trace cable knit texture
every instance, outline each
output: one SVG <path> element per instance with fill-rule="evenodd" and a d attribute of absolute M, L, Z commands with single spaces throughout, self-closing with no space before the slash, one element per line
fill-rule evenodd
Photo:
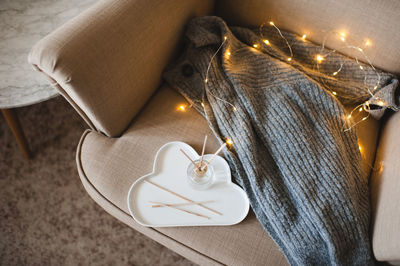
<path fill-rule="evenodd" d="M 164 76 L 167 82 L 181 93 L 208 121 L 211 128 L 221 143 L 228 137 L 234 141 L 233 148 L 224 152 L 236 181 L 245 189 L 257 218 L 281 249 L 292 265 L 362 265 L 373 264 L 369 235 L 370 211 L 367 173 L 362 173 L 361 158 L 354 129 L 344 132 L 350 125 L 342 104 L 359 104 L 371 98 L 368 89 L 378 85 L 377 93 L 393 96 L 391 104 L 397 104 L 394 91 L 398 83 L 392 75 L 380 72 L 380 77 L 367 65 L 363 65 L 363 71 L 354 60 L 335 53 L 328 56 L 317 68 L 315 55 L 321 52 L 320 47 L 289 33 L 283 33 L 291 44 L 294 56 L 288 63 L 288 50 L 284 41 L 271 26 L 262 30 L 262 39 L 258 31 L 237 27 L 228 28 L 224 21 L 217 17 L 194 18 L 189 24 L 185 35 L 186 47 L 181 58 L 166 69 Z M 223 46 L 212 61 L 206 87 L 204 82 L 208 64 L 222 42 Z M 339 68 L 340 62 L 344 63 L 342 70 L 336 77 L 331 74 Z M 383 112 L 384 108 L 376 105 L 374 109 Z M 272 45 L 264 44 L 263 38 L 267 38 Z M 338 97 L 332 95 L 333 90 Z"/>

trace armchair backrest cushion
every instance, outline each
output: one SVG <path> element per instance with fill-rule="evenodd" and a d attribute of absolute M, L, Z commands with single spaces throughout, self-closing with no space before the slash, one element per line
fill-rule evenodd
<path fill-rule="evenodd" d="M 265 21 L 273 21 L 280 28 L 302 35 L 306 34 L 308 39 L 321 44 L 328 31 L 344 32 L 349 43 L 363 45 L 368 39 L 371 45 L 365 48 L 365 52 L 376 67 L 394 73 L 400 74 L 400 36 L 399 32 L 400 26 L 400 1 L 396 0 L 322 0 L 281 0 L 277 1 L 267 0 L 219 0 L 216 4 L 216 13 L 227 21 L 231 25 L 249 26 L 258 27 Z M 328 47 L 336 49 L 344 46 L 338 35 L 332 34 L 326 43 Z M 341 52 L 354 57 L 358 57 L 361 61 L 365 61 L 360 51 L 353 49 L 346 49 Z"/>
<path fill-rule="evenodd" d="M 214 6 L 213 0 L 200 1 L 194 0 L 102 0 L 43 39 L 32 48 L 29 58 L 31 64 L 46 75 L 88 123 L 91 127 L 108 136 L 115 137 L 122 133 L 136 114 L 160 85 L 162 71 L 172 56 L 177 47 L 186 23 L 191 17 L 210 14 Z"/>

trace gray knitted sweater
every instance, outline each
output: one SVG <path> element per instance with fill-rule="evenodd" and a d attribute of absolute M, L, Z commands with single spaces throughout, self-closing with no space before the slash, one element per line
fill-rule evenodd
<path fill-rule="evenodd" d="M 355 129 L 343 132 L 349 125 L 345 118 L 346 114 L 341 102 L 347 104 L 361 103 L 369 98 L 365 84 L 373 88 L 378 76 L 366 64 L 363 71 L 352 59 L 336 54 L 329 56 L 320 66 L 319 71 L 315 71 L 315 55 L 320 53 L 320 47 L 298 39 L 295 35 L 284 33 L 292 47 L 294 56 L 289 63 L 285 43 L 270 26 L 265 28 L 263 33 L 271 42 L 271 46 L 264 44 L 257 31 L 236 27 L 228 28 L 224 21 L 217 17 L 203 17 L 192 20 L 189 24 L 185 35 L 187 43 L 184 53 L 178 61 L 168 67 L 164 74 L 166 81 L 181 93 L 207 119 L 212 130 L 222 143 L 228 137 L 233 140 L 233 148 L 224 152 L 230 165 L 234 179 L 244 188 L 259 221 L 281 249 L 292 265 L 362 265 L 373 264 L 369 235 L 370 214 L 368 180 L 367 174 L 362 172 L 361 161 Z M 396 108 L 394 96 L 398 82 L 390 74 L 380 73 L 381 78 L 377 90 L 392 108 Z M 208 62 L 224 39 L 224 35 L 228 38 L 212 62 L 206 88 L 204 83 Z M 323 73 L 333 74 L 341 61 L 345 63 L 338 78 Z M 376 106 L 372 114 L 379 117 L 385 109 Z M 337 93 L 337 97 L 331 95 L 332 90 Z M 259 44 L 256 50 L 253 44 Z"/>

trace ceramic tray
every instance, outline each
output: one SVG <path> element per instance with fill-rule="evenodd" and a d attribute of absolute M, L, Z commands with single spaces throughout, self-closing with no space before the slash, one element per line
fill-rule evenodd
<path fill-rule="evenodd" d="M 240 222 L 245 218 L 249 210 L 249 201 L 244 191 L 238 186 L 231 182 L 231 175 L 229 167 L 227 163 L 222 157 L 218 156 L 211 162 L 214 170 L 215 177 L 215 181 L 207 190 L 195 190 L 188 184 L 186 171 L 190 162 L 180 151 L 182 148 L 194 161 L 200 157 L 193 148 L 187 144 L 182 142 L 171 142 L 162 146 L 157 153 L 154 161 L 153 172 L 142 177 L 132 184 L 128 194 L 127 201 L 129 210 L 132 217 L 141 225 L 155 227 L 188 226 L 232 225 Z M 165 207 L 153 208 L 151 201 L 169 204 L 184 203 L 186 201 L 167 192 L 149 183 L 144 181 L 147 180 L 165 188 L 189 199 L 193 201 L 214 201 L 203 205 L 221 213 L 221 215 L 196 205 L 189 205 L 179 206 L 179 208 L 208 217 L 206 218 L 188 213 L 183 211 Z M 205 160 L 209 159 L 212 155 L 204 155 Z"/>

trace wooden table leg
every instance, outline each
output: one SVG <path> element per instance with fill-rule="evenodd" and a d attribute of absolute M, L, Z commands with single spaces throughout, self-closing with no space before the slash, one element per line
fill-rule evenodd
<path fill-rule="evenodd" d="M 24 134 L 18 118 L 15 110 L 13 109 L 1 109 L 1 111 L 4 117 L 16 140 L 23 152 L 25 157 L 28 159 L 32 156 L 31 155 L 29 148 L 28 143 Z"/>

